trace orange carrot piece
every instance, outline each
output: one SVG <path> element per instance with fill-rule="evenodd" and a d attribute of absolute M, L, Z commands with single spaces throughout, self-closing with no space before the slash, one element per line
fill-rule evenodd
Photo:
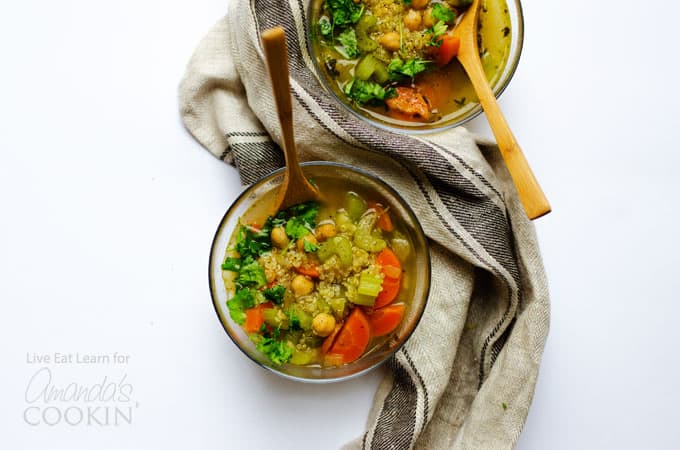
<path fill-rule="evenodd" d="M 293 269 L 299 274 L 307 276 L 311 278 L 319 278 L 320 274 L 316 265 L 309 265 L 308 266 L 304 266 L 296 267 Z"/>
<path fill-rule="evenodd" d="M 434 60 L 436 64 L 440 67 L 447 65 L 457 54 L 460 46 L 460 39 L 450 34 L 447 34 L 441 38 L 441 44 L 435 54 Z"/>
<path fill-rule="evenodd" d="M 261 328 L 264 323 L 262 312 L 263 309 L 272 308 L 273 304 L 270 302 L 266 302 L 255 307 L 251 308 L 245 310 L 246 318 L 243 327 L 244 331 L 248 333 L 254 333 L 259 332 Z"/>
<path fill-rule="evenodd" d="M 401 321 L 404 314 L 405 308 L 403 304 L 396 304 L 377 309 L 375 310 L 368 315 L 368 319 L 371 329 L 371 335 L 375 337 L 383 336 L 388 334 L 395 330 Z"/>
<path fill-rule="evenodd" d="M 338 334 L 342 327 L 342 324 L 338 323 L 335 327 L 333 331 L 330 335 L 326 337 L 322 345 L 321 349 L 321 353 L 326 355 L 334 343 L 336 339 Z"/>
<path fill-rule="evenodd" d="M 395 267 L 399 270 L 399 277 L 401 277 L 401 264 L 398 258 L 394 252 L 390 248 L 385 248 L 377 255 L 376 260 L 377 264 L 382 267 L 386 267 L 390 266 Z"/>
<path fill-rule="evenodd" d="M 383 281 L 382 285 L 382 289 L 376 298 L 373 308 L 376 309 L 381 308 L 389 304 L 395 300 L 398 294 L 401 287 L 401 278 L 389 278 L 386 276 Z"/>
<path fill-rule="evenodd" d="M 362 355 L 366 348 L 370 339 L 370 326 L 365 314 L 362 312 L 361 308 L 355 307 L 350 314 L 332 346 L 329 353 L 335 355 L 341 355 L 344 363 L 349 363 L 354 361 Z"/>

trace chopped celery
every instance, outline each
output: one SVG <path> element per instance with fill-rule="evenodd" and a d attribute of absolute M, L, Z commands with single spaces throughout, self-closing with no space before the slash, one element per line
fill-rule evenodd
<path fill-rule="evenodd" d="M 267 308 L 262 310 L 262 314 L 264 322 L 273 327 L 279 327 L 282 329 L 288 329 L 288 319 L 286 315 L 278 308 Z"/>
<path fill-rule="evenodd" d="M 358 294 L 375 298 L 380 292 L 382 284 L 382 278 L 379 276 L 366 271 L 361 273 L 358 288 Z"/>
<path fill-rule="evenodd" d="M 370 29 L 376 25 L 377 21 L 376 16 L 364 14 L 357 23 L 355 29 L 357 40 L 357 45 L 359 50 L 364 53 L 375 50 L 378 46 L 377 42 L 370 38 L 368 34 Z"/>
<path fill-rule="evenodd" d="M 299 328 L 306 331 L 311 329 L 313 320 L 312 316 L 300 308 L 293 306 L 288 310 L 289 327 L 293 330 Z"/>
<path fill-rule="evenodd" d="M 364 306 L 372 307 L 375 303 L 376 297 L 366 296 L 368 295 L 357 294 L 355 298 L 352 301 L 352 303 Z"/>
<path fill-rule="evenodd" d="M 366 201 L 360 196 L 357 193 L 349 191 L 346 195 L 347 212 L 349 216 L 353 221 L 357 221 L 366 210 L 367 206 Z"/>
<path fill-rule="evenodd" d="M 327 261 L 330 257 L 334 255 L 336 251 L 336 246 L 333 238 L 326 241 L 320 244 L 318 249 L 316 253 L 321 262 Z"/>
<path fill-rule="evenodd" d="M 386 247 L 386 243 L 384 239 L 379 238 L 372 235 L 373 228 L 378 218 L 377 214 L 374 211 L 363 216 L 357 225 L 357 229 L 354 236 L 354 243 L 361 249 L 371 252 L 378 252 L 382 250 Z"/>
<path fill-rule="evenodd" d="M 345 298 L 336 298 L 334 299 L 330 299 L 328 302 L 336 318 L 337 319 L 341 319 L 344 317 L 346 310 L 347 302 Z"/>
<path fill-rule="evenodd" d="M 317 255 L 322 262 L 327 261 L 332 255 L 337 255 L 342 265 L 346 267 L 350 266 L 353 261 L 351 243 L 348 238 L 341 236 L 336 236 L 319 245 Z"/>
<path fill-rule="evenodd" d="M 294 349 L 293 354 L 289 362 L 290 363 L 296 365 L 307 365 L 313 362 L 318 355 L 318 350 L 314 349 L 306 350 L 302 350 Z"/>
<path fill-rule="evenodd" d="M 395 232 L 394 236 L 391 240 L 392 249 L 400 261 L 406 261 L 410 253 L 411 249 L 410 245 L 407 239 L 399 232 Z"/>
<path fill-rule="evenodd" d="M 347 237 L 341 236 L 337 236 L 332 239 L 335 241 L 336 253 L 340 259 L 341 264 L 346 267 L 350 266 L 353 262 L 352 249 L 351 243 Z"/>
<path fill-rule="evenodd" d="M 353 234 L 356 229 L 356 225 L 354 225 L 353 221 L 349 216 L 346 210 L 342 209 L 337 212 L 335 219 L 336 225 L 339 231 L 343 233 L 347 232 Z"/>
<path fill-rule="evenodd" d="M 386 65 L 371 54 L 367 54 L 359 61 L 355 68 L 355 77 L 365 81 L 372 78 L 380 84 L 385 83 L 389 77 Z"/>

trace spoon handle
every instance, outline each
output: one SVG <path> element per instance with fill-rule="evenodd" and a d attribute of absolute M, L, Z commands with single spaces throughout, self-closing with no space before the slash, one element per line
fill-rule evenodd
<path fill-rule="evenodd" d="M 304 201 L 321 199 L 317 189 L 310 184 L 303 172 L 298 160 L 294 134 L 291 92 L 289 77 L 287 47 L 284 29 L 280 26 L 264 31 L 261 35 L 261 39 L 272 85 L 274 97 L 282 134 L 283 150 L 285 156 L 286 168 L 281 185 L 274 201 L 274 206 L 276 210 L 282 209 Z"/>
<path fill-rule="evenodd" d="M 497 102 L 496 98 L 490 87 L 477 53 L 461 52 L 457 57 L 465 69 L 470 79 L 484 111 L 507 167 L 517 189 L 520 199 L 529 218 L 533 219 L 543 216 L 551 211 L 550 205 L 530 167 Z"/>

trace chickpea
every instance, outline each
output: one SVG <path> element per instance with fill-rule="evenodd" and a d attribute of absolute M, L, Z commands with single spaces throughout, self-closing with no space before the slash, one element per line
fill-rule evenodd
<path fill-rule="evenodd" d="M 426 28 L 431 28 L 434 24 L 434 19 L 432 15 L 432 8 L 427 8 L 424 13 L 423 18 L 422 25 Z"/>
<path fill-rule="evenodd" d="M 274 227 L 271 232 L 271 240 L 274 245 L 279 248 L 284 248 L 289 244 L 289 239 L 285 231 L 284 227 Z"/>
<path fill-rule="evenodd" d="M 337 231 L 335 225 L 332 223 L 325 223 L 318 226 L 316 232 L 317 239 L 320 241 L 324 241 L 337 235 Z"/>
<path fill-rule="evenodd" d="M 412 9 L 404 16 L 403 22 L 405 27 L 412 31 L 416 31 L 420 28 L 422 21 L 422 17 L 420 12 Z"/>
<path fill-rule="evenodd" d="M 399 50 L 400 46 L 400 34 L 397 32 L 388 32 L 379 38 L 379 42 L 386 50 L 391 51 L 395 51 Z"/>
<path fill-rule="evenodd" d="M 290 286 L 292 291 L 294 295 L 298 296 L 302 296 L 310 294 L 314 289 L 314 282 L 310 279 L 302 275 L 296 275 L 293 279 Z"/>
<path fill-rule="evenodd" d="M 336 320 L 332 315 L 325 313 L 320 313 L 314 317 L 312 323 L 312 327 L 315 334 L 321 337 L 326 337 L 330 335 L 333 331 L 336 325 Z"/>
<path fill-rule="evenodd" d="M 429 0 L 412 0 L 411 7 L 415 9 L 422 9 L 426 7 L 429 3 Z"/>
<path fill-rule="evenodd" d="M 316 239 L 313 235 L 309 234 L 297 240 L 296 246 L 297 246 L 298 251 L 303 252 L 304 250 L 304 242 L 306 241 L 310 243 L 310 244 L 317 245 L 318 243 L 317 239 Z"/>

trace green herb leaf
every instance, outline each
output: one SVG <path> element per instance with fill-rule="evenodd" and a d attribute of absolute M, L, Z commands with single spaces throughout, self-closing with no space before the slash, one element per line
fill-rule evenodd
<path fill-rule="evenodd" d="M 258 257 L 263 253 L 271 250 L 271 243 L 270 239 L 271 229 L 271 221 L 267 220 L 264 227 L 262 229 L 258 230 L 250 226 L 241 226 L 237 235 L 236 242 L 236 249 L 240 255 L 244 260 L 250 258 L 254 259 Z"/>
<path fill-rule="evenodd" d="M 314 228 L 316 219 L 319 209 L 319 204 L 316 202 L 307 202 L 302 204 L 294 205 L 283 212 L 283 216 L 290 217 L 286 223 L 285 230 L 288 236 L 295 239 L 298 239 L 310 233 L 310 231 Z"/>
<path fill-rule="evenodd" d="M 227 257 L 221 266 L 223 270 L 238 272 L 240 269 L 242 262 L 243 261 L 239 258 Z"/>
<path fill-rule="evenodd" d="M 337 26 L 343 26 L 356 23 L 360 18 L 364 11 L 364 5 L 355 4 L 353 0 L 326 0 L 325 5 L 328 11 L 331 13 L 333 24 Z"/>
<path fill-rule="evenodd" d="M 280 365 L 289 361 L 292 356 L 293 352 L 292 346 L 283 341 L 279 341 L 274 338 L 261 336 L 261 335 L 254 334 L 250 337 L 256 345 L 257 350 L 264 354 L 266 356 L 276 365 Z"/>
<path fill-rule="evenodd" d="M 432 16 L 437 19 L 446 23 L 451 23 L 455 19 L 456 15 L 455 11 L 452 10 L 440 3 L 434 3 L 432 11 Z"/>
<path fill-rule="evenodd" d="M 237 285 L 244 287 L 250 287 L 259 288 L 263 286 L 267 283 L 263 267 L 257 261 L 253 261 L 246 265 L 243 265 L 240 269 L 239 274 L 236 280 Z"/>
<path fill-rule="evenodd" d="M 271 301 L 277 305 L 282 305 L 283 299 L 286 289 L 283 285 L 278 285 L 271 288 L 268 288 L 263 291 L 265 298 Z"/>
<path fill-rule="evenodd" d="M 502 402 L 502 406 L 503 410 L 507 410 L 508 406 L 505 402 Z"/>
<path fill-rule="evenodd" d="M 288 310 L 287 314 L 289 321 L 289 330 L 293 331 L 300 330 L 302 329 L 300 321 L 300 319 L 297 314 L 294 308 L 292 308 Z"/>
<path fill-rule="evenodd" d="M 355 31 L 353 28 L 348 28 L 337 36 L 337 41 L 343 46 L 337 49 L 347 58 L 352 59 L 358 57 L 360 53 L 358 49 L 357 43 L 357 39 Z"/>
<path fill-rule="evenodd" d="M 307 240 L 303 240 L 303 247 L 305 252 L 310 253 L 316 252 L 319 248 L 318 246 Z"/>
<path fill-rule="evenodd" d="M 331 38 L 332 34 L 333 27 L 328 17 L 324 16 L 319 19 L 318 23 L 320 32 L 323 37 L 327 38 Z"/>
<path fill-rule="evenodd" d="M 354 78 L 344 86 L 343 90 L 346 95 L 356 103 L 360 105 L 369 104 L 380 104 L 386 99 L 396 96 L 396 90 L 392 87 L 385 88 L 374 82 L 361 80 Z"/>
<path fill-rule="evenodd" d="M 403 0 L 403 3 L 408 6 L 410 6 L 412 4 L 412 0 Z"/>
<path fill-rule="evenodd" d="M 231 318 L 238 324 L 241 325 L 245 322 L 246 317 L 245 310 L 254 306 L 254 299 L 252 291 L 246 288 L 238 290 L 234 296 L 229 300 L 227 302 L 227 306 L 229 310 Z"/>
<path fill-rule="evenodd" d="M 439 38 L 448 31 L 448 27 L 444 21 L 440 20 L 434 24 L 432 28 L 429 29 L 425 32 L 428 34 L 432 34 L 432 37 L 428 45 L 437 47 L 441 46 L 442 40 Z"/>
<path fill-rule="evenodd" d="M 416 58 L 408 60 L 405 62 L 399 58 L 395 58 L 388 64 L 388 70 L 391 80 L 397 81 L 401 79 L 405 76 L 413 79 L 417 74 L 426 70 L 428 61 Z"/>

